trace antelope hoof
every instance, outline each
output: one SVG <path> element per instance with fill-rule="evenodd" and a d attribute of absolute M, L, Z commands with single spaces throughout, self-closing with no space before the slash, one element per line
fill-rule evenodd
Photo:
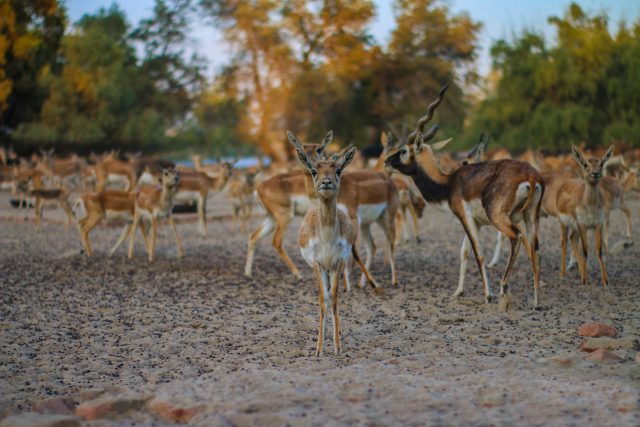
<path fill-rule="evenodd" d="M 421 243 L 421 239 L 418 237 L 416 237 L 416 243 L 420 244 Z"/>
<path fill-rule="evenodd" d="M 454 294 L 453 293 L 453 298 L 457 298 L 464 295 L 464 290 L 456 290 Z M 485 299 L 486 301 L 486 298 Z"/>
<path fill-rule="evenodd" d="M 374 293 L 377 295 L 383 295 L 384 293 L 384 288 L 380 287 L 381 286 L 376 286 L 374 289 Z"/>
<path fill-rule="evenodd" d="M 500 311 L 505 312 L 506 312 L 510 309 L 512 301 L 512 297 L 510 291 L 507 291 L 507 292 L 500 295 Z"/>
<path fill-rule="evenodd" d="M 485 302 L 486 304 L 490 304 L 493 300 L 493 296 L 492 294 L 489 294 L 485 295 Z"/>

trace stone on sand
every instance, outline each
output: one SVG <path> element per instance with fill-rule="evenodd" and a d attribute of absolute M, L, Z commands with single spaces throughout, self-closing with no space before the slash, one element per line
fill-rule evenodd
<path fill-rule="evenodd" d="M 578 333 L 580 336 L 597 338 L 598 337 L 615 337 L 617 333 L 616 328 L 602 323 L 594 322 L 589 322 L 581 325 L 578 329 Z"/>
<path fill-rule="evenodd" d="M 611 351 L 603 349 L 598 349 L 584 356 L 584 359 L 590 361 L 600 363 L 615 363 L 619 362 L 623 360 L 623 358 Z"/>
<path fill-rule="evenodd" d="M 625 349 L 637 350 L 640 349 L 640 345 L 635 337 L 627 337 L 615 339 L 615 338 L 602 337 L 600 338 L 588 338 L 581 343 L 580 350 L 590 352 L 600 349 L 612 350 Z"/>
<path fill-rule="evenodd" d="M 149 402 L 148 407 L 150 411 L 169 421 L 181 423 L 189 422 L 192 418 L 203 410 L 206 406 L 175 397 L 166 395 L 159 395 Z"/>
<path fill-rule="evenodd" d="M 30 412 L 11 416 L 6 418 L 0 422 L 0 427 L 80 427 L 81 425 L 80 420 L 74 416 L 66 415 L 46 415 Z"/>
<path fill-rule="evenodd" d="M 47 399 L 41 400 L 33 403 L 32 408 L 33 411 L 42 414 L 72 415 L 74 412 L 73 408 L 75 407 L 73 400 L 69 398 L 52 397 Z"/>
<path fill-rule="evenodd" d="M 108 418 L 115 417 L 140 408 L 150 398 L 141 395 L 131 394 L 122 394 L 116 395 L 110 394 L 106 394 L 94 399 L 81 403 L 75 410 L 76 415 L 86 420 L 93 420 L 101 418 Z"/>

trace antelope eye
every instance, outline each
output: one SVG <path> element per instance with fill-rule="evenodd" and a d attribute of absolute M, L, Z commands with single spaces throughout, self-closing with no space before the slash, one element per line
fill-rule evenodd
<path fill-rule="evenodd" d="M 342 172 L 342 168 L 338 168 L 336 171 L 336 175 L 340 175 Z"/>
<path fill-rule="evenodd" d="M 310 171 L 312 176 L 315 178 L 317 175 L 317 171 L 313 169 Z"/>

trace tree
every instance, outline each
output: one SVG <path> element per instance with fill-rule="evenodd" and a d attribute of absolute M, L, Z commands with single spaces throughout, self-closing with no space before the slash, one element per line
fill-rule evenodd
<path fill-rule="evenodd" d="M 23 1 L 19 0 L 0 0 L 0 134 L 9 132 L 25 121 L 33 120 L 39 112 L 46 95 L 46 87 L 42 83 L 42 79 L 58 70 L 61 64 L 59 53 L 60 42 L 65 29 L 65 11 L 56 0 Z"/>

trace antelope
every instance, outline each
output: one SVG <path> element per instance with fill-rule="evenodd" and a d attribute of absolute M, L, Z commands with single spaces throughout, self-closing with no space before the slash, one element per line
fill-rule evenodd
<path fill-rule="evenodd" d="M 130 260 L 133 256 L 133 247 L 136 227 L 140 226 L 144 236 L 144 229 L 141 222 L 147 220 L 151 222 L 151 236 L 147 246 L 148 258 L 150 262 L 154 260 L 157 233 L 158 219 L 167 218 L 173 232 L 176 242 L 179 257 L 184 257 L 184 251 L 181 240 L 177 232 L 176 226 L 171 212 L 174 204 L 174 197 L 177 192 L 180 179 L 178 173 L 175 169 L 163 169 L 159 177 L 160 186 L 154 185 L 144 185 L 139 188 L 136 195 L 133 223 L 129 233 L 129 246 L 128 257 Z"/>
<path fill-rule="evenodd" d="M 172 161 L 148 156 L 142 157 L 138 155 L 132 155 L 129 160 L 134 172 L 137 185 L 153 183 L 155 182 L 155 174 L 163 169 L 175 168 L 176 164 Z"/>
<path fill-rule="evenodd" d="M 219 172 L 216 177 L 212 177 L 203 172 L 184 172 L 180 173 L 180 181 L 178 185 L 178 190 L 173 200 L 183 202 L 196 202 L 199 222 L 199 231 L 202 236 L 207 236 L 206 213 L 205 214 L 207 198 L 210 192 L 219 192 L 223 190 L 227 183 L 231 175 L 233 168 L 233 163 L 223 163 Z"/>
<path fill-rule="evenodd" d="M 367 251 L 367 256 L 359 287 L 363 287 L 365 281 L 372 281 L 369 274 L 370 265 L 375 249 L 371 236 L 370 225 L 376 221 L 382 228 L 386 238 L 387 252 L 389 254 L 393 285 L 397 287 L 398 283 L 394 260 L 395 246 L 395 217 L 398 206 L 398 193 L 394 184 L 385 173 L 368 170 L 358 170 L 345 173 L 341 179 L 341 190 L 337 197 L 338 207 L 346 211 L 354 224 L 359 228 L 360 237 Z M 304 215 L 310 206 L 313 195 L 313 184 L 311 175 L 301 170 L 277 175 L 259 184 L 257 188 L 258 197 L 266 211 L 266 219 L 249 238 L 245 274 L 251 277 L 253 259 L 258 242 L 275 230 L 273 240 L 273 245 L 294 275 L 301 279 L 300 272 L 290 259 L 283 246 L 283 237 L 293 215 Z M 321 145 L 309 144 L 302 145 L 292 133 L 288 132 L 288 139 L 297 149 L 305 152 L 308 158 L 322 155 L 327 145 L 331 142 L 333 135 L 330 131 Z M 345 286 L 348 291 L 351 286 L 348 264 L 345 269 Z"/>
<path fill-rule="evenodd" d="M 96 164 L 95 168 L 96 180 L 96 189 L 100 191 L 104 190 L 109 183 L 126 182 L 125 189 L 127 191 L 131 191 L 136 185 L 136 174 L 132 161 L 127 162 L 117 159 L 114 154 L 110 154 Z"/>
<path fill-rule="evenodd" d="M 20 207 L 24 202 L 24 196 L 30 197 L 34 197 L 35 218 L 35 222 L 38 227 L 42 225 L 43 211 L 45 206 L 58 206 L 66 213 L 67 217 L 66 230 L 74 222 L 74 218 L 71 206 L 69 202 L 69 192 L 65 188 L 51 189 L 45 189 L 41 187 L 39 174 L 36 179 L 30 174 L 23 174 L 18 181 L 16 186 L 18 191 L 22 194 L 20 200 Z"/>
<path fill-rule="evenodd" d="M 316 356 L 321 356 L 323 352 L 328 306 L 332 309 L 334 348 L 337 355 L 341 352 L 340 335 L 341 331 L 340 318 L 338 312 L 338 291 L 339 279 L 352 255 L 357 262 L 362 263 L 355 248 L 356 230 L 347 214 L 337 206 L 337 199 L 340 189 L 342 173 L 354 158 L 356 149 L 351 147 L 344 155 L 334 157 L 330 160 L 310 160 L 301 146 L 295 148 L 300 165 L 311 175 L 314 189 L 318 202 L 317 206 L 310 207 L 305 216 L 299 231 L 298 242 L 302 256 L 309 265 L 314 270 L 319 290 L 320 320 L 316 352 Z M 372 284 L 377 294 L 383 289 Z"/>
<path fill-rule="evenodd" d="M 437 99 L 429 105 L 426 115 L 419 119 L 416 127 L 405 142 L 387 155 L 385 164 L 412 178 L 427 202 L 445 204 L 460 221 L 465 231 L 465 238 L 460 252 L 461 264 L 458 287 L 453 296 L 462 296 L 469 246 L 473 251 L 481 274 L 486 302 L 490 302 L 493 297 L 487 272 L 478 237 L 478 229 L 485 225 L 492 225 L 509 239 L 511 244 L 510 258 L 501 280 L 500 307 L 503 311 L 509 310 L 511 303 L 511 293 L 508 286 L 508 277 L 518 253 L 519 245 L 523 243 L 532 265 L 534 284 L 534 308 L 539 308 L 539 247 L 538 236 L 541 199 L 544 192 L 544 181 L 538 172 L 526 163 L 510 159 L 497 160 L 465 165 L 450 174 L 443 173 L 437 166 L 433 148 L 441 148 L 425 144 L 437 134 L 438 126 L 434 126 L 423 136 L 422 129 L 432 119 L 435 108 L 440 104 L 447 88 L 446 84 L 441 90 Z M 521 224 L 524 220 L 524 231 Z"/>
<path fill-rule="evenodd" d="M 83 247 L 85 252 L 88 256 L 92 256 L 92 249 L 89 240 L 89 233 L 103 220 L 124 220 L 126 223 L 117 242 L 109 252 L 109 256 L 112 256 L 130 233 L 133 221 L 135 206 L 136 193 L 117 190 L 107 190 L 99 192 L 84 194 L 79 198 L 74 207 L 74 214 L 79 206 L 83 206 L 85 216 L 78 221 L 80 235 Z M 140 224 L 145 246 L 148 251 L 148 243 L 146 227 L 143 221 Z"/>
<path fill-rule="evenodd" d="M 257 171 L 246 171 L 232 176 L 229 181 L 226 188 L 227 194 L 231 197 L 235 220 L 239 225 L 241 231 L 245 231 L 247 223 L 251 221 L 252 209 L 254 202 L 254 194 L 256 186 L 256 179 Z"/>
<path fill-rule="evenodd" d="M 596 250 L 600 268 L 602 285 L 607 286 L 608 278 L 602 252 L 603 228 L 606 217 L 605 208 L 605 196 L 600 184 L 603 174 L 603 167 L 610 158 L 613 152 L 613 146 L 610 147 L 601 159 L 593 158 L 586 160 L 580 151 L 572 144 L 572 155 L 577 161 L 582 170 L 582 178 L 566 179 L 558 190 L 556 200 L 559 218 L 562 224 L 569 229 L 571 246 L 574 255 L 578 260 L 578 265 L 582 284 L 586 284 L 587 280 L 586 264 L 588 252 L 587 229 L 594 229 Z M 566 261 L 566 243 L 562 249 L 562 266 Z M 582 243 L 582 250 L 578 250 L 578 240 Z"/>

